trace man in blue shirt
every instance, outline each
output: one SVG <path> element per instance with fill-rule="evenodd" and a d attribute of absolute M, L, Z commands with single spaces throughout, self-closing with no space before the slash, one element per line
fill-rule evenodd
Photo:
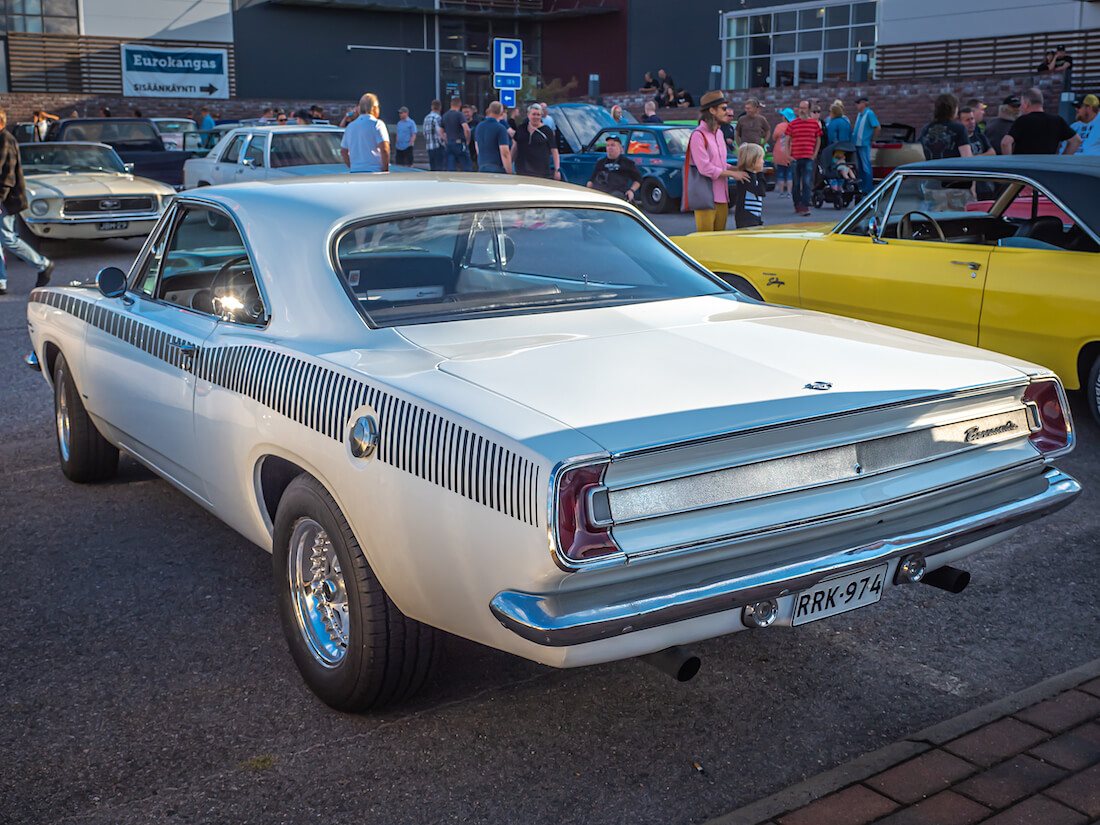
<path fill-rule="evenodd" d="M 200 131 L 209 131 L 215 129 L 215 122 L 211 115 L 208 107 L 204 106 L 200 110 L 201 120 L 199 127 Z"/>
<path fill-rule="evenodd" d="M 1091 155 L 1100 155 L 1100 120 L 1097 116 L 1100 105 L 1100 99 L 1094 94 L 1088 94 L 1073 101 L 1077 115 L 1077 120 L 1069 126 L 1081 137 L 1082 143 L 1076 154 Z"/>
<path fill-rule="evenodd" d="M 399 110 L 399 120 L 397 124 L 397 131 L 395 163 L 400 166 L 411 167 L 413 163 L 413 151 L 417 128 L 416 124 L 409 116 L 409 109 L 403 106 Z"/>
<path fill-rule="evenodd" d="M 873 173 L 870 156 L 871 145 L 878 135 L 880 130 L 880 124 L 875 114 L 868 106 L 868 99 L 865 95 L 857 99 L 856 103 L 858 112 L 853 130 L 853 142 L 856 147 L 857 161 L 860 189 L 863 194 L 869 193 L 873 187 Z"/>
<path fill-rule="evenodd" d="M 475 138 L 480 172 L 511 174 L 512 168 L 510 151 L 511 143 L 507 128 L 503 122 L 505 111 L 500 101 L 492 101 L 486 111 L 487 117 L 475 128 Z"/>
<path fill-rule="evenodd" d="M 349 166 L 351 172 L 385 172 L 389 170 L 390 156 L 390 143 L 386 124 L 379 119 L 380 107 L 377 96 L 371 93 L 365 93 L 359 101 L 359 116 L 346 126 L 341 143 L 341 154 L 345 164 Z"/>

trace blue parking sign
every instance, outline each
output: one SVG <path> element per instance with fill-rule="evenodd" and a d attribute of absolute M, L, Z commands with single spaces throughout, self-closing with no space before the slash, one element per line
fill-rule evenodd
<path fill-rule="evenodd" d="M 512 75 L 522 75 L 522 41 L 518 39 L 494 38 L 493 45 L 493 74 Z"/>
<path fill-rule="evenodd" d="M 509 109 L 516 107 L 516 91 L 513 89 L 502 89 L 500 92 L 500 101 L 503 106 Z"/>

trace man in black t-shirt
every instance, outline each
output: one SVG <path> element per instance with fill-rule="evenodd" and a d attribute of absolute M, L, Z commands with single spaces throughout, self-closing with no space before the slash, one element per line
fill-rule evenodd
<path fill-rule="evenodd" d="M 447 166 L 448 171 L 456 171 L 460 166 L 463 171 L 469 172 L 473 170 L 468 146 L 470 138 L 470 127 L 461 110 L 461 99 L 456 96 L 452 98 L 450 110 L 441 117 L 440 134 L 446 148 Z"/>
<path fill-rule="evenodd" d="M 964 107 L 959 109 L 959 120 L 968 133 L 972 156 L 989 155 L 995 154 L 987 139 L 981 130 L 977 128 L 977 115 L 971 107 Z"/>
<path fill-rule="evenodd" d="M 557 146 L 555 133 L 542 122 L 543 111 L 540 105 L 536 103 L 528 107 L 528 119 L 519 124 L 513 137 L 511 157 L 515 174 L 561 180 L 559 151 Z"/>
<path fill-rule="evenodd" d="M 1021 113 L 1001 142 L 1002 154 L 1057 154 L 1060 143 L 1066 141 L 1065 155 L 1074 154 L 1081 143 L 1081 138 L 1060 116 L 1047 114 L 1043 108 L 1043 95 L 1039 89 L 1033 88 L 1021 95 Z"/>
<path fill-rule="evenodd" d="M 634 202 L 635 196 L 641 185 L 642 177 L 633 160 L 623 156 L 623 149 L 621 139 L 617 134 L 606 135 L 606 156 L 598 161 L 591 177 L 586 186 Z"/>

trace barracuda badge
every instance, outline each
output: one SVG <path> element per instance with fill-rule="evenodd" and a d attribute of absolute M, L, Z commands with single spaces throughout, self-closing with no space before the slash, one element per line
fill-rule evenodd
<path fill-rule="evenodd" d="M 964 437 L 966 442 L 971 443 L 981 440 L 988 437 L 1014 431 L 1020 428 L 1013 420 L 1009 420 L 1004 424 L 986 429 L 981 429 L 977 427 L 972 427 L 966 430 Z"/>
<path fill-rule="evenodd" d="M 806 384 L 803 388 L 807 389 L 823 391 L 832 389 L 832 383 L 823 381 L 814 381 Z"/>

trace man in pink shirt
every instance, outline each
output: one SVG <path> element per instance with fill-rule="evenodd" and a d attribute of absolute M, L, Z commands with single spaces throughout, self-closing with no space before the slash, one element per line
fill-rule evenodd
<path fill-rule="evenodd" d="M 700 125 L 691 133 L 685 165 L 683 208 L 694 212 L 697 231 L 724 231 L 727 222 L 729 202 L 729 178 L 745 181 L 750 175 L 729 166 L 726 161 L 726 145 L 721 133 L 721 127 L 733 118 L 721 91 L 708 91 L 701 99 Z M 688 184 L 689 166 L 693 166 L 705 178 L 710 179 L 712 185 L 713 203 L 694 204 L 689 202 Z"/>

